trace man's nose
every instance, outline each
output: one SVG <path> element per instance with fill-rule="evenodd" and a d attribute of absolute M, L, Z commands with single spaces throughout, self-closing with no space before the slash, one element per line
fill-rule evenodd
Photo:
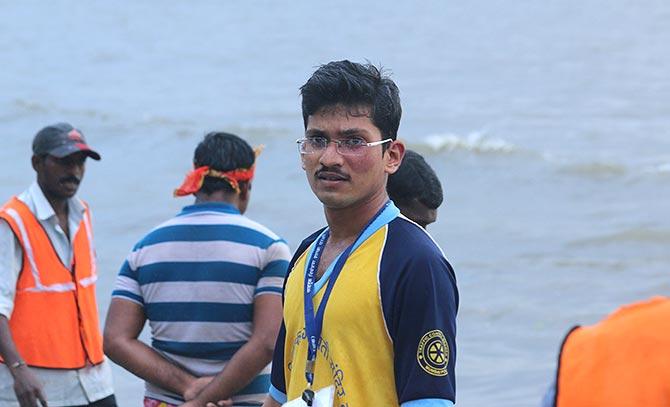
<path fill-rule="evenodd" d="M 342 155 L 338 152 L 338 144 L 333 141 L 329 141 L 322 153 L 320 159 L 321 164 L 325 166 L 331 166 L 334 164 L 341 164 L 342 159 Z"/>
<path fill-rule="evenodd" d="M 84 163 L 71 163 L 71 164 L 67 166 L 68 172 L 80 178 L 83 175 L 85 167 L 84 168 Z"/>

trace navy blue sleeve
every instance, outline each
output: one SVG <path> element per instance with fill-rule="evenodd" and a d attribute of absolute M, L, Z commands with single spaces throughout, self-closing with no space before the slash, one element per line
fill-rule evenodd
<path fill-rule="evenodd" d="M 390 233 L 382 262 L 381 279 L 382 301 L 386 322 L 393 342 L 396 389 L 400 403 L 423 399 L 443 399 L 455 402 L 456 320 L 458 305 L 458 293 L 453 269 L 437 247 L 427 235 L 419 235 L 412 229 L 407 233 Z"/>
<path fill-rule="evenodd" d="M 554 380 L 547 389 L 542 399 L 541 403 L 541 407 L 556 407 L 555 403 L 556 397 L 556 381 Z"/>
<path fill-rule="evenodd" d="M 286 332 L 284 323 L 282 322 L 274 350 L 273 357 L 271 375 L 271 386 L 269 392 L 273 399 L 280 403 L 286 403 L 286 384 L 284 372 L 284 368 L 285 364 L 284 357 L 285 342 Z"/>

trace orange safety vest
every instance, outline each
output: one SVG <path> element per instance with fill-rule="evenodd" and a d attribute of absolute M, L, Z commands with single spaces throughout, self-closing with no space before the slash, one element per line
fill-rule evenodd
<path fill-rule="evenodd" d="M 84 367 L 87 363 L 98 364 L 103 361 L 102 338 L 100 332 L 95 293 L 95 282 L 97 278 L 91 230 L 90 214 L 87 206 L 81 223 L 73 240 L 73 263 L 70 268 L 63 264 L 42 226 L 24 202 L 14 197 L 0 209 L 0 217 L 8 223 L 21 245 L 23 253 L 23 263 L 18 280 L 13 312 L 9 321 L 10 330 L 18 352 L 29 366 L 62 369 L 76 369 Z"/>
<path fill-rule="evenodd" d="M 595 325 L 575 328 L 565 337 L 559 358 L 555 407 L 592 407 L 596 406 L 619 407 L 641 406 L 648 407 L 670 407 L 670 298 L 654 297 L 649 300 L 628 305 L 619 309 Z"/>

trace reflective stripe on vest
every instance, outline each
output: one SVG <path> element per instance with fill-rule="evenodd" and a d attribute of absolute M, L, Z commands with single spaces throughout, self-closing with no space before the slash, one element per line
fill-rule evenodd
<path fill-rule="evenodd" d="M 84 215 L 83 220 L 84 225 L 87 238 L 89 245 L 90 258 L 94 260 L 95 258 L 95 254 L 94 243 L 89 219 L 90 213 L 87 209 Z M 95 283 L 98 279 L 97 272 L 97 266 L 95 261 L 91 261 L 91 276 L 79 280 L 79 284 L 83 287 L 89 286 Z"/>
<path fill-rule="evenodd" d="M 38 292 L 58 292 L 75 291 L 75 285 L 73 282 L 67 283 L 59 283 L 45 286 L 41 282 L 37 268 L 32 247 L 26 231 L 25 226 L 20 216 L 16 210 L 12 208 L 10 208 L 5 211 L 14 221 L 18 226 L 23 244 L 23 248 L 30 265 L 31 270 L 35 283 L 35 287 L 25 289 L 25 291 Z"/>
<path fill-rule="evenodd" d="M 35 287 L 26 289 L 26 291 L 37 292 L 62 292 L 75 290 L 75 285 L 73 282 L 67 283 L 47 285 L 42 284 L 38 273 L 33 251 L 23 222 L 17 211 L 10 207 L 6 212 L 16 223 L 19 229 L 24 246 L 25 253 L 30 265 L 32 274 L 35 282 Z M 93 246 L 93 242 L 88 211 L 83 216 L 83 223 L 89 244 L 91 260 L 95 258 L 95 252 Z M 95 283 L 98 279 L 95 261 L 91 263 L 91 276 L 82 278 L 78 282 L 82 287 L 86 287 Z"/>

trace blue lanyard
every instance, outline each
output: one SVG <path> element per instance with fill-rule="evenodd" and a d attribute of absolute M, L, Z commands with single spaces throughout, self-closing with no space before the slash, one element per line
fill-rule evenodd
<path fill-rule="evenodd" d="M 326 305 L 335 283 L 344 265 L 356 244 L 361 237 L 370 226 L 385 210 L 392 203 L 388 200 L 385 205 L 379 210 L 363 229 L 355 241 L 349 246 L 344 251 L 339 257 L 330 276 L 323 296 L 315 316 L 312 298 L 319 263 L 327 240 L 329 236 L 328 228 L 317 240 L 305 274 L 304 295 L 305 330 L 308 341 L 308 350 L 305 376 L 309 387 L 312 386 L 314 378 L 314 367 L 317 354 L 318 341 L 321 335 L 323 324 L 323 319 Z"/>

